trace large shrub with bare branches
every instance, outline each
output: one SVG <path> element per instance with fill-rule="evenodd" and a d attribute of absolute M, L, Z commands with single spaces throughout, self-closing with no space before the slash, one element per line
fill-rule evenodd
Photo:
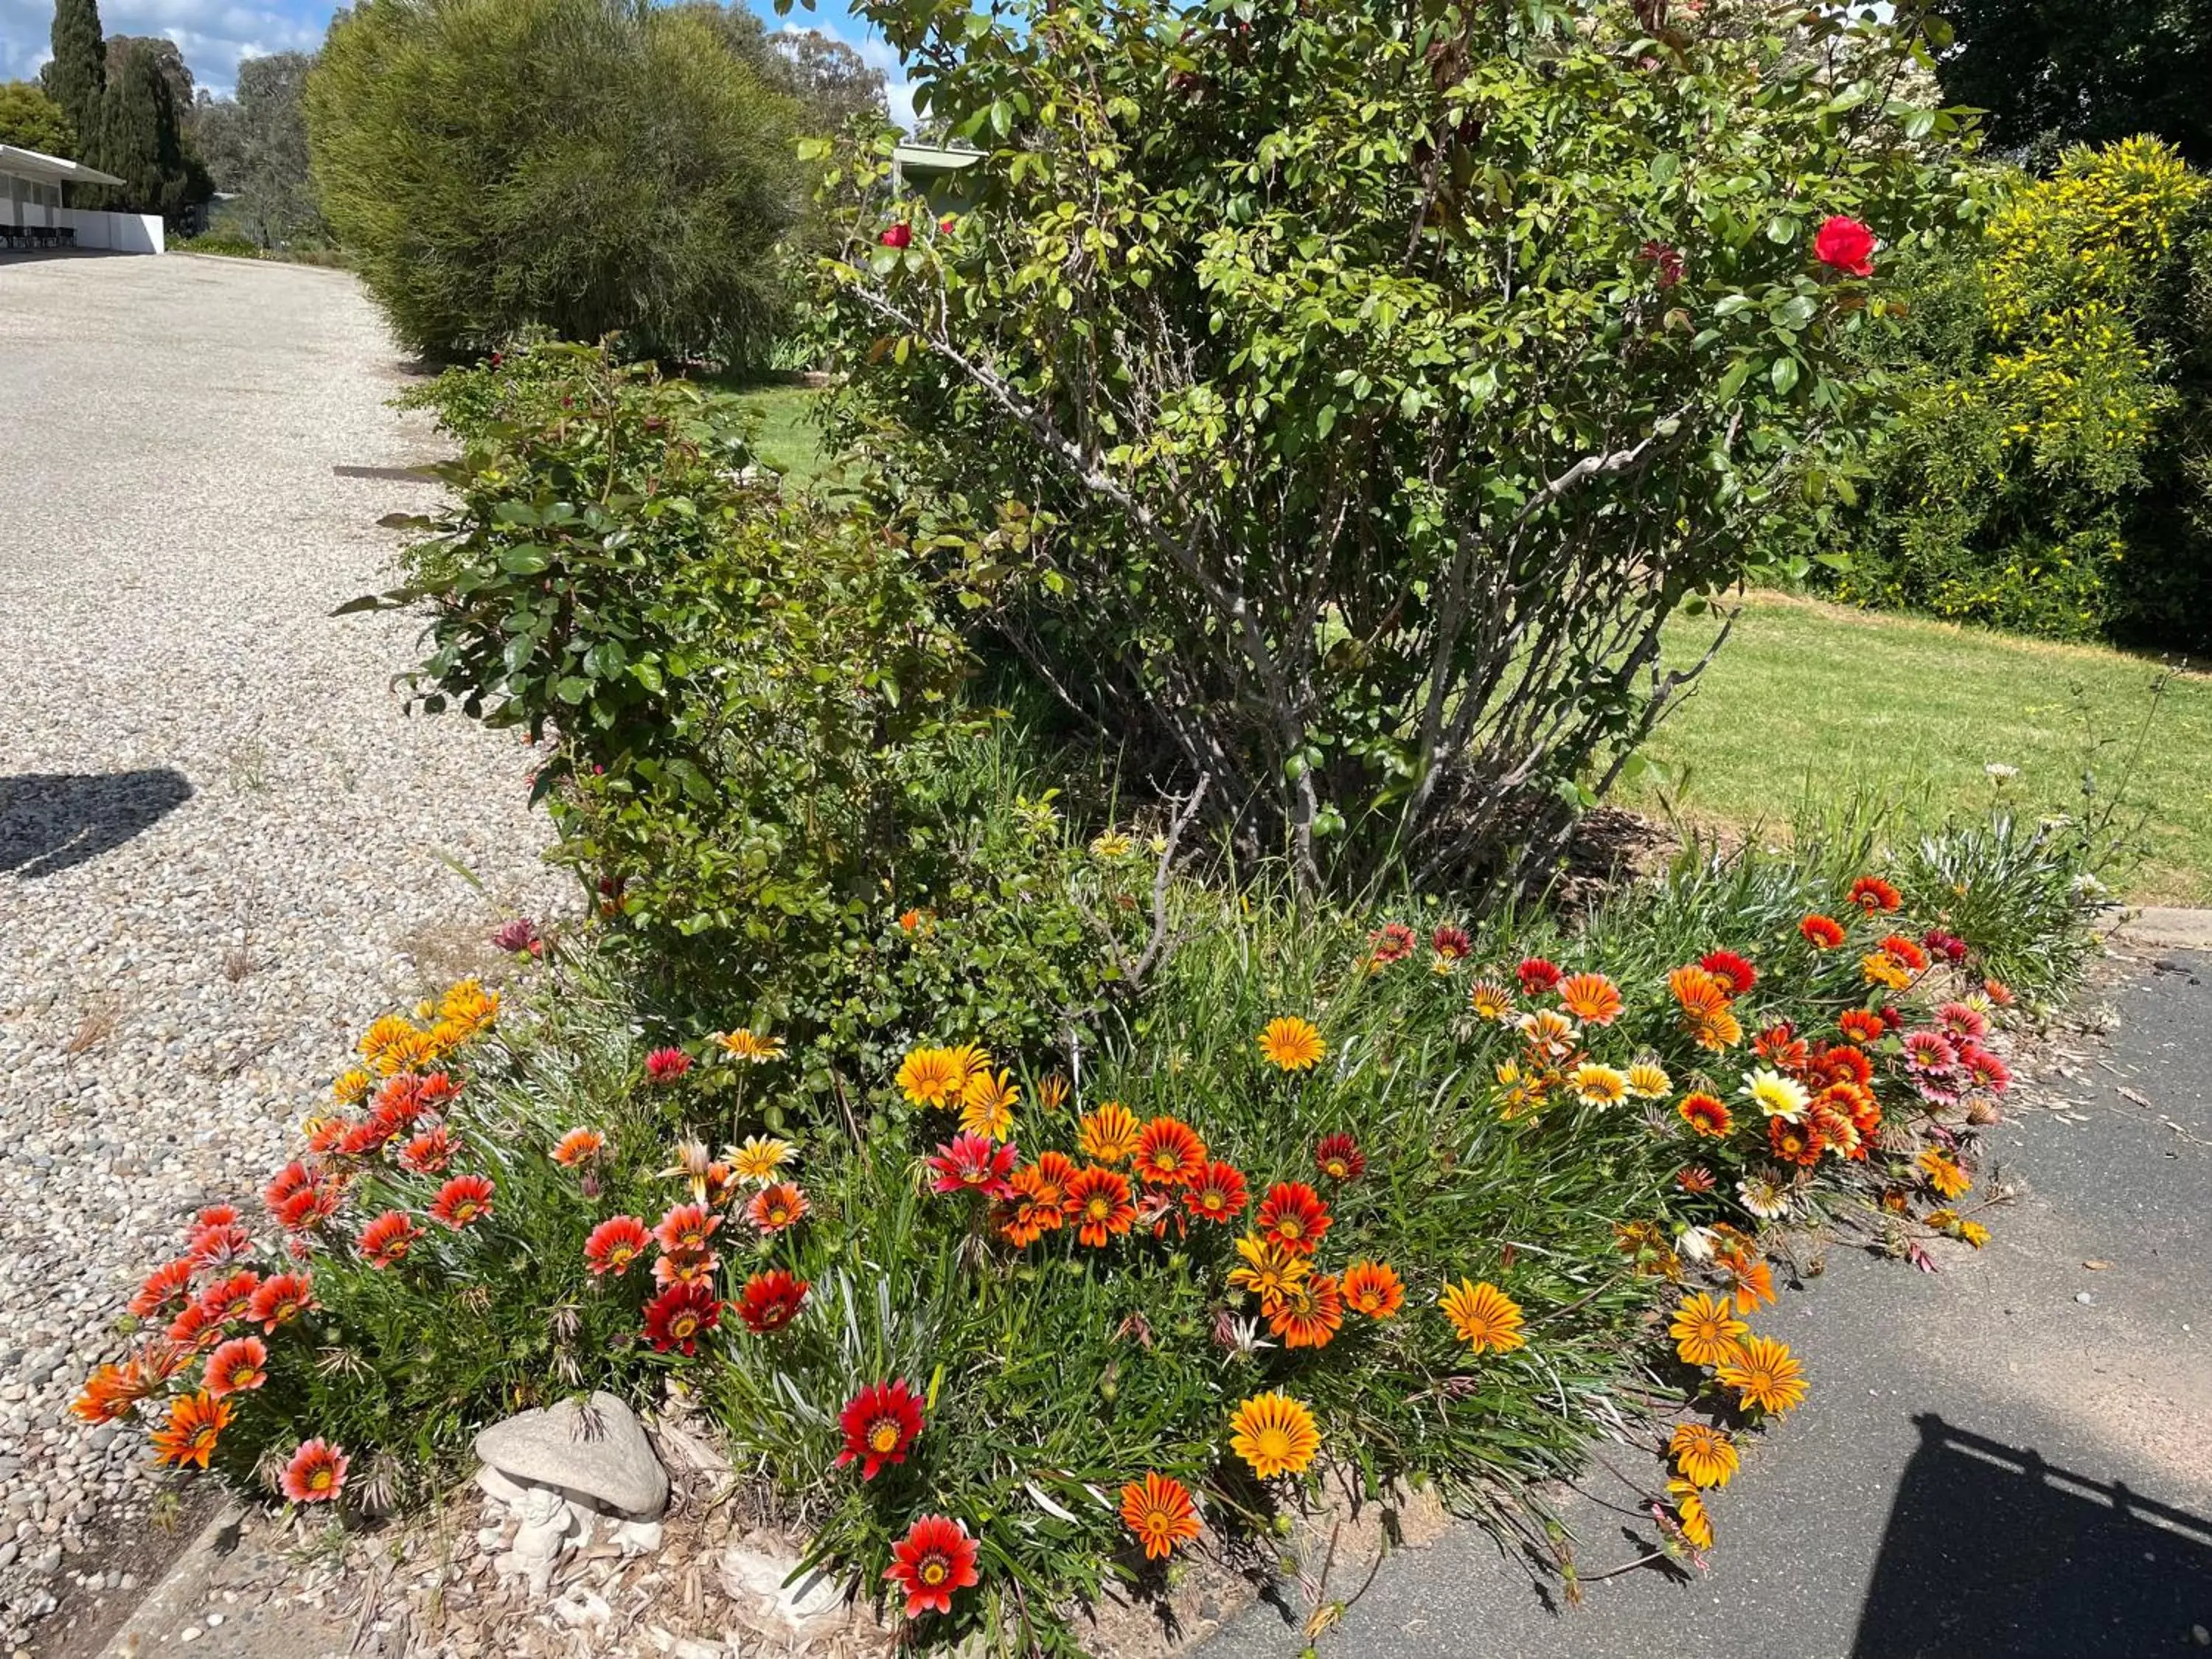
<path fill-rule="evenodd" d="M 953 215 L 884 190 L 889 151 L 835 163 L 829 188 L 878 204 L 830 268 L 830 326 L 851 376 L 847 413 L 1008 643 L 1071 706 L 1170 773 L 1212 778 L 1207 800 L 1262 850 L 1288 849 L 1308 879 L 1363 876 L 1400 859 L 1425 880 L 1547 853 L 1575 803 L 1602 792 L 1696 671 L 1660 662 L 1663 619 L 1743 575 L 1752 527 L 1780 515 L 1824 516 L 1837 485 L 1823 459 L 1869 417 L 1872 393 L 1848 337 L 1885 324 L 1882 253 L 1936 232 L 1954 213 L 1958 122 L 1896 96 L 1923 45 L 1913 6 L 1887 25 L 1757 7 L 1491 5 L 1054 0 L 988 20 L 919 0 L 862 0 L 859 9 L 909 57 L 928 112 L 987 150 Z M 1821 236 L 1832 219 L 1871 228 L 1881 252 Z"/>

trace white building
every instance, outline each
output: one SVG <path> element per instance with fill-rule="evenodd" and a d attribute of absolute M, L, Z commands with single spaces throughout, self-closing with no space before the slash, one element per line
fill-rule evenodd
<path fill-rule="evenodd" d="M 0 252 L 68 248 L 161 254 L 166 247 L 161 216 L 91 210 L 67 204 L 70 185 L 119 185 L 124 181 L 80 163 L 10 145 L 0 144 Z"/>

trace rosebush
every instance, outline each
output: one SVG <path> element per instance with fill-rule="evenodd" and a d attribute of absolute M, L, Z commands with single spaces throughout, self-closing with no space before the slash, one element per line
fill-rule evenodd
<path fill-rule="evenodd" d="M 969 208 L 947 217 L 883 194 L 890 148 L 834 163 L 826 193 L 872 192 L 882 209 L 826 266 L 825 327 L 848 388 L 845 432 L 874 456 L 939 556 L 961 574 L 1024 668 L 1146 766 L 1211 780 L 1207 810 L 1267 854 L 1285 850 L 1303 878 L 1370 878 L 1403 862 L 1420 885 L 1495 858 L 1528 864 L 1555 848 L 1568 802 L 1602 793 L 1695 671 L 1659 667 L 1658 632 L 1667 615 L 1740 579 L 1759 520 L 1830 511 L 1830 466 L 1873 412 L 1857 337 L 1887 325 L 1884 263 L 1948 225 L 1960 200 L 1957 118 L 1899 99 L 1906 59 L 1924 53 L 1918 6 L 1887 23 L 1763 7 L 1498 6 L 1051 3 L 976 17 L 921 0 L 864 0 L 860 10 L 908 61 L 922 106 L 988 155 L 961 176 Z"/>

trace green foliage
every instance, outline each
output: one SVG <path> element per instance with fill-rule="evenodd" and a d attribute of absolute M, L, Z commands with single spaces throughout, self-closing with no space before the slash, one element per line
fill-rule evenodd
<path fill-rule="evenodd" d="M 93 192 L 100 204 L 134 213 L 157 214 L 173 223 L 208 198 L 213 189 L 204 167 L 185 145 L 180 129 L 179 81 L 188 87 L 190 77 L 173 43 L 117 37 L 107 43 L 106 79 L 94 117 L 81 124 L 81 152 L 85 162 L 124 180 L 118 186 L 101 186 Z"/>
<path fill-rule="evenodd" d="M 302 105 L 305 82 L 316 59 L 309 53 L 285 52 L 240 59 L 233 98 L 203 100 L 193 108 L 190 136 L 216 185 L 228 198 L 222 209 L 222 228 L 264 249 L 328 240 L 310 172 L 307 130 Z"/>
<path fill-rule="evenodd" d="M 764 357 L 783 307 L 775 246 L 799 210 L 788 140 L 796 107 L 726 47 L 718 29 L 690 9 L 633 8 L 611 0 L 370 0 L 338 17 L 306 90 L 310 151 L 325 213 L 404 343 L 422 352 L 452 356 L 494 348 L 532 328 L 585 340 L 620 331 L 635 351 L 751 361 Z"/>
<path fill-rule="evenodd" d="M 1867 421 L 1869 386 L 1846 349 L 1888 318 L 1884 282 L 1846 279 L 1814 257 L 1815 230 L 1829 215 L 1856 216 L 1901 249 L 1949 221 L 1957 120 L 1892 95 L 1918 41 L 1917 9 L 1892 26 L 1723 5 L 1654 41 L 1630 8 L 1390 6 L 1052 4 L 979 21 L 921 0 L 870 0 L 860 9 L 911 62 L 924 106 L 990 155 L 962 178 L 974 205 L 946 225 L 881 194 L 887 155 L 838 165 L 827 193 L 873 192 L 878 210 L 828 269 L 830 333 L 851 382 L 848 421 L 988 606 L 986 618 L 1074 710 L 1158 769 L 1212 779 L 1212 806 L 1263 852 L 1285 848 L 1310 881 L 1328 864 L 1355 881 L 1405 857 L 1422 882 L 1498 857 L 1547 853 L 1571 801 L 1601 790 L 1685 682 L 1651 673 L 1657 628 L 1668 611 L 1743 574 L 1751 523 L 1829 510 L 1825 453 Z"/>
<path fill-rule="evenodd" d="M 88 138 L 97 118 L 96 106 L 106 81 L 104 33 L 95 0 L 57 0 L 50 36 L 52 58 L 40 69 L 41 81 L 47 95 L 73 125 L 82 139 Z"/>
<path fill-rule="evenodd" d="M 2071 150 L 2049 180 L 2017 180 L 1976 245 L 1930 257 L 1916 270 L 1914 316 L 1894 362 L 1918 379 L 1887 451 L 1853 568 L 1835 584 L 1838 595 L 2059 638 L 2114 637 L 2196 650 L 2212 641 L 2205 620 L 2209 562 L 2212 563 L 2212 377 L 2201 319 L 2212 313 L 2212 190 L 2166 145 L 2133 138 L 2100 151 Z"/>
<path fill-rule="evenodd" d="M 75 157 L 76 127 L 64 110 L 40 85 L 27 82 L 0 82 L 0 143 L 67 159 Z"/>

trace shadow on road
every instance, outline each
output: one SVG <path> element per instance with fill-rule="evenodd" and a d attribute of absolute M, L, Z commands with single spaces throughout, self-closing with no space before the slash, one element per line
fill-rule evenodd
<path fill-rule="evenodd" d="M 2195 1626 L 2212 1630 L 2212 1522 L 2140 1497 L 2123 1484 L 2096 1481 L 2045 1462 L 2039 1455 L 1961 1431 L 1929 1414 L 1914 1419 L 1922 1437 L 1895 1498 L 1850 1655 L 1852 1659 L 2100 1659 L 2203 1650 Z"/>
<path fill-rule="evenodd" d="M 185 775 L 171 769 L 150 769 L 106 775 L 37 774 L 0 775 L 0 872 L 13 872 L 27 879 L 54 874 L 111 851 L 154 824 L 191 797 L 193 789 Z"/>

